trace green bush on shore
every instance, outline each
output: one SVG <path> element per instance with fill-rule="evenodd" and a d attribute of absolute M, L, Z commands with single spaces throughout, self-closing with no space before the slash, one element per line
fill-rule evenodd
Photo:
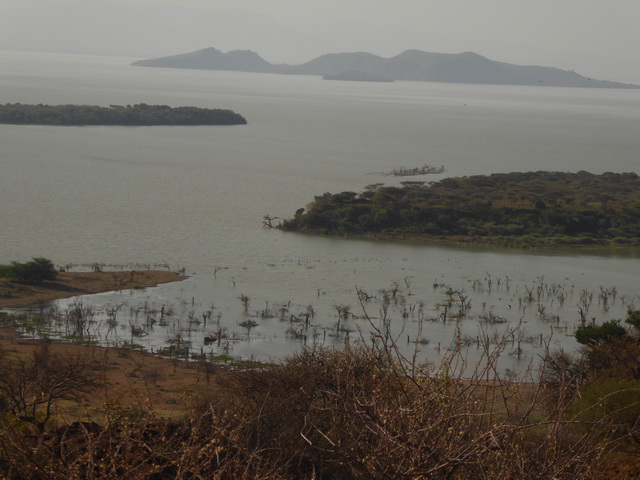
<path fill-rule="evenodd" d="M 30 261 L 22 263 L 14 262 L 8 265 L 0 265 L 0 278 L 6 278 L 12 281 L 28 283 L 36 283 L 46 281 L 55 280 L 57 276 L 57 271 L 52 261 L 48 259 L 40 257 L 36 257 Z"/>

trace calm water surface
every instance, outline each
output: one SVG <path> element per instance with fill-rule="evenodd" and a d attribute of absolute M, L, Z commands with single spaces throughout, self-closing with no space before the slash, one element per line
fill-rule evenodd
<path fill-rule="evenodd" d="M 179 334 L 197 351 L 222 351 L 243 357 L 274 358 L 300 349 L 303 325 L 296 322 L 311 306 L 315 314 L 305 332 L 307 342 L 334 344 L 368 338 L 372 327 L 364 319 L 355 286 L 378 298 L 365 304 L 368 314 L 378 322 L 384 290 L 399 289 L 389 311 L 393 332 L 408 349 L 419 347 L 422 356 L 436 356 L 450 344 L 457 324 L 473 352 L 477 337 L 521 324 L 526 354 L 505 356 L 505 368 L 520 368 L 540 353 L 539 337 L 550 338 L 554 347 L 575 348 L 572 333 L 588 292 L 593 293 L 587 316 L 599 319 L 620 318 L 629 305 L 640 306 L 638 283 L 640 259 L 636 252 L 531 252 L 361 241 L 286 234 L 261 228 L 263 215 L 286 217 L 321 193 L 361 189 L 372 183 L 398 184 L 400 180 L 382 174 L 401 166 L 444 165 L 448 176 L 539 170 L 614 172 L 638 171 L 640 92 L 627 90 L 509 87 L 401 82 L 389 83 L 331 82 L 312 77 L 140 68 L 127 65 L 135 59 L 0 52 L 0 89 L 3 102 L 100 105 L 145 103 L 233 109 L 248 119 L 247 127 L 86 127 L 0 126 L 1 263 L 44 255 L 59 264 L 153 265 L 162 263 L 195 274 L 187 281 L 141 292 L 125 292 L 57 302 L 62 312 L 79 300 L 96 311 L 90 333 L 109 343 L 131 341 L 158 349 Z M 443 321 L 444 306 L 450 299 L 447 289 L 470 298 L 469 319 Z M 163 305 L 175 311 L 163 325 L 147 326 Z M 348 305 L 358 318 L 341 321 L 341 330 L 336 333 L 339 305 Z M 120 305 L 115 329 L 105 333 L 106 311 Z M 204 346 L 203 337 L 224 328 L 225 343 Z M 527 303 L 526 296 L 538 288 L 556 292 Z M 604 305 L 598 294 L 615 289 L 617 295 Z M 144 335 L 131 338 L 132 325 L 141 325 Z M 247 314 L 238 298 L 244 294 L 250 298 Z M 217 323 L 201 320 L 210 310 Z M 275 318 L 263 318 L 262 310 L 274 311 Z M 248 330 L 247 319 L 259 324 Z M 421 178 L 436 181 L 441 175 Z"/>

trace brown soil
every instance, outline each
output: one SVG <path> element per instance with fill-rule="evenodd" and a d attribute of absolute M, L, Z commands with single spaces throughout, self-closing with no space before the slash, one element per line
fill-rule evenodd
<path fill-rule="evenodd" d="M 108 409 L 112 414 L 115 410 L 151 412 L 164 417 L 179 417 L 190 408 L 193 396 L 207 387 L 207 383 L 213 383 L 217 375 L 224 367 L 215 367 L 209 364 L 207 368 L 196 362 L 173 361 L 149 354 L 122 348 L 108 348 L 53 342 L 50 347 L 52 355 L 83 355 L 91 362 L 101 384 L 84 402 L 60 402 L 57 406 L 57 421 L 64 423 L 80 420 L 101 421 Z M 29 359 L 42 340 L 27 339 L 11 328 L 2 326 L 0 330 L 0 351 L 6 360 L 14 360 Z"/>
<path fill-rule="evenodd" d="M 189 409 L 193 395 L 205 388 L 207 384 L 214 381 L 218 371 L 225 367 L 205 366 L 196 362 L 175 361 L 154 356 L 150 354 L 125 349 L 75 345 L 61 342 L 50 345 L 52 353 L 60 355 L 86 354 L 95 364 L 95 369 L 103 385 L 95 390 L 83 403 L 62 402 L 57 408 L 57 421 L 62 422 L 90 419 L 94 421 L 103 418 L 108 406 L 127 410 L 152 411 L 164 417 L 180 416 Z M 56 282 L 31 285 L 5 282 L 0 284 L 0 307 L 11 307 L 35 305 L 43 301 L 85 294 L 132 288 L 146 287 L 181 280 L 185 277 L 172 272 L 162 271 L 137 271 L 133 272 L 62 273 Z M 22 337 L 19 332 L 5 326 L 0 328 L 0 351 L 5 359 L 26 359 L 31 357 L 41 341 Z"/>
<path fill-rule="evenodd" d="M 42 302 L 81 295 L 135 288 L 142 288 L 182 280 L 187 277 L 169 271 L 156 271 L 148 270 L 144 271 L 94 272 L 60 272 L 56 281 L 31 284 L 11 282 L 0 278 L 0 308 L 23 307 L 34 305 Z"/>

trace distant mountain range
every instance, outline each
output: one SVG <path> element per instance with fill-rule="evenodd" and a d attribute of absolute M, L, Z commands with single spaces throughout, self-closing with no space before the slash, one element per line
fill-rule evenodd
<path fill-rule="evenodd" d="M 261 58 L 257 53 L 247 50 L 236 50 L 224 53 L 214 48 L 206 48 L 194 52 L 159 58 L 136 61 L 131 65 L 138 66 L 214 70 L 223 70 L 300 75 L 319 75 L 328 79 L 374 81 L 420 81 L 454 83 L 557 86 L 566 87 L 627 88 L 640 88 L 636 85 L 588 78 L 574 72 L 551 67 L 516 65 L 492 60 L 472 52 L 456 54 L 433 53 L 416 50 L 408 50 L 390 58 L 385 58 L 365 52 L 325 54 L 301 65 L 274 65 Z"/>

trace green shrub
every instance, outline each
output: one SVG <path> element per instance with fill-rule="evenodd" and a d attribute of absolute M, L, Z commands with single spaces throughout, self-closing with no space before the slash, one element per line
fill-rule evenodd
<path fill-rule="evenodd" d="M 35 283 L 50 280 L 55 280 L 57 276 L 57 272 L 52 261 L 41 257 L 37 257 L 28 262 L 22 263 L 14 262 L 10 265 L 0 265 L 0 277 L 8 278 L 12 281 L 30 283 Z"/>
<path fill-rule="evenodd" d="M 621 325 L 619 320 L 612 320 L 603 323 L 602 325 L 586 324 L 580 325 L 577 329 L 575 335 L 576 341 L 582 345 L 595 346 L 609 343 L 618 338 L 627 335 L 627 330 Z"/>

